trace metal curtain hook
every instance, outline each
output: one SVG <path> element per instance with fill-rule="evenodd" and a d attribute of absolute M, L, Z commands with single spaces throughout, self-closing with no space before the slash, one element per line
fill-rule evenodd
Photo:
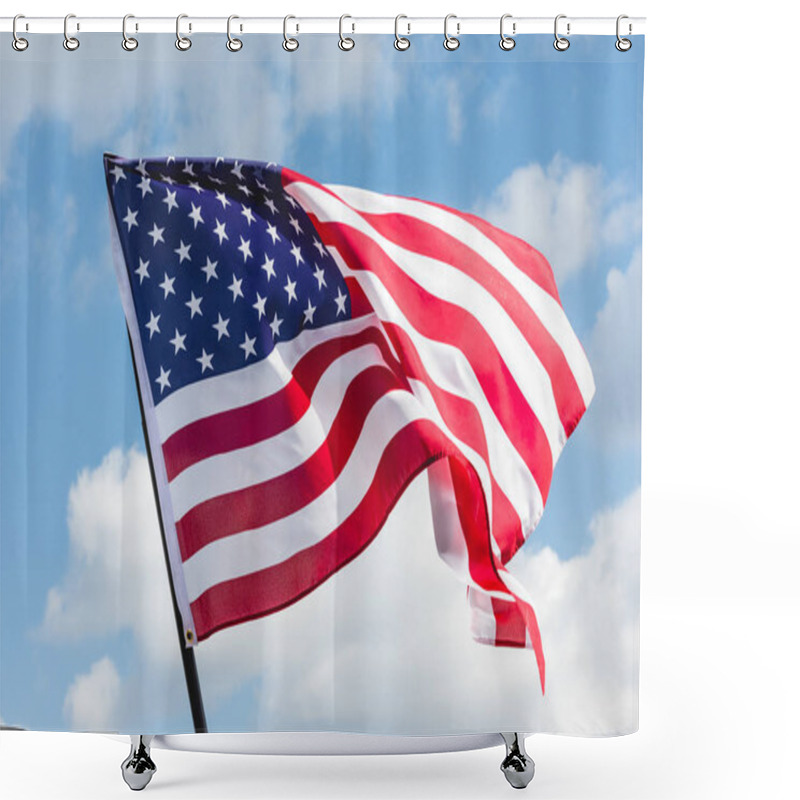
<path fill-rule="evenodd" d="M 343 32 L 343 24 L 345 19 L 353 19 L 349 14 L 345 14 L 340 17 L 339 24 L 339 40 L 338 45 L 341 50 L 346 51 L 352 50 L 355 45 L 354 39 L 348 37 L 344 37 Z M 354 23 L 351 23 L 351 29 L 353 33 L 355 29 Z"/>
<path fill-rule="evenodd" d="M 229 51 L 234 52 L 241 50 L 243 43 L 241 39 L 232 36 L 231 31 L 231 21 L 240 18 L 236 15 L 229 15 L 227 23 L 227 41 L 226 46 Z M 241 25 L 240 30 L 241 32 Z"/>
<path fill-rule="evenodd" d="M 77 38 L 69 35 L 68 28 L 68 23 L 70 19 L 74 19 L 77 15 L 73 14 L 67 14 L 64 19 L 64 38 L 63 45 L 66 50 L 73 51 L 79 47 L 80 43 Z M 76 23 L 76 30 L 79 30 L 79 25 Z"/>
<path fill-rule="evenodd" d="M 618 51 L 625 52 L 631 49 L 632 43 L 630 39 L 621 37 L 620 32 L 620 24 L 623 19 L 629 19 L 628 15 L 621 15 L 617 18 L 616 27 L 616 35 L 617 39 L 615 46 Z M 632 32 L 632 26 L 629 22 L 628 27 L 629 36 Z"/>
<path fill-rule="evenodd" d="M 291 52 L 295 51 L 299 46 L 299 41 L 295 38 L 288 37 L 288 21 L 296 19 L 293 15 L 288 15 L 284 17 L 283 30 L 283 34 L 284 40 L 282 44 L 284 50 Z M 299 32 L 299 24 L 295 29 Z"/>
<path fill-rule="evenodd" d="M 500 19 L 500 40 L 499 44 L 500 48 L 506 51 L 512 50 L 515 47 L 516 43 L 515 39 L 510 36 L 507 36 L 504 32 L 504 24 L 506 19 L 512 18 L 512 14 L 503 14 Z M 512 33 L 516 33 L 516 24 L 512 22 Z"/>
<path fill-rule="evenodd" d="M 121 46 L 127 51 L 134 51 L 138 46 L 138 41 L 136 38 L 127 36 L 127 21 L 134 18 L 134 15 L 130 14 L 126 14 L 123 18 L 122 25 L 122 39 Z"/>
<path fill-rule="evenodd" d="M 175 44 L 176 48 L 182 51 L 186 51 L 191 47 L 192 43 L 191 39 L 182 35 L 180 29 L 181 20 L 188 18 L 188 14 L 179 14 L 176 19 L 176 40 Z M 191 24 L 188 29 L 191 31 Z"/>
<path fill-rule="evenodd" d="M 407 19 L 406 15 L 400 14 L 395 19 L 395 38 L 394 47 L 399 51 L 407 50 L 410 46 L 410 39 L 399 35 L 399 23 L 400 19 Z M 410 23 L 407 23 L 408 34 L 410 34 Z"/>
<path fill-rule="evenodd" d="M 558 30 L 559 20 L 567 18 L 567 15 L 560 14 L 555 17 L 554 30 L 555 39 L 554 44 L 555 50 L 564 51 L 569 48 L 570 44 L 569 39 L 560 36 Z M 570 24 L 568 21 L 567 26 L 567 36 L 570 32 Z"/>
<path fill-rule="evenodd" d="M 19 14 L 14 16 L 12 26 L 12 46 L 15 51 L 21 52 L 27 49 L 29 43 L 27 39 L 18 36 L 17 29 L 17 23 L 19 19 L 25 19 L 24 15 Z"/>
<path fill-rule="evenodd" d="M 460 46 L 460 42 L 457 36 L 460 30 L 460 23 L 457 22 L 456 29 L 456 36 L 450 36 L 448 32 L 448 24 L 450 19 L 456 19 L 458 15 L 452 14 L 447 14 L 444 20 L 444 40 L 443 45 L 447 50 L 452 51 L 456 50 Z"/>

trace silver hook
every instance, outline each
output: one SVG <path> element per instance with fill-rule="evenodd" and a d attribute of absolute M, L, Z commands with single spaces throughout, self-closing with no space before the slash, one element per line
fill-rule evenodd
<path fill-rule="evenodd" d="M 341 50 L 345 51 L 349 51 L 353 49 L 355 45 L 354 39 L 348 37 L 344 37 L 343 32 L 343 24 L 345 19 L 353 19 L 349 14 L 345 14 L 340 17 L 339 24 L 339 40 L 338 45 Z M 351 23 L 352 29 L 353 33 L 355 29 L 354 23 Z"/>
<path fill-rule="evenodd" d="M 188 14 L 179 14 L 176 19 L 176 40 L 175 44 L 176 48 L 182 51 L 186 51 L 191 47 L 192 43 L 191 39 L 182 35 L 180 29 L 180 23 L 182 19 L 188 18 Z M 188 28 L 191 32 L 191 23 Z"/>
<path fill-rule="evenodd" d="M 287 15 L 284 19 L 283 30 L 283 34 L 284 40 L 282 44 L 284 50 L 291 52 L 295 51 L 299 46 L 299 41 L 295 38 L 288 37 L 288 21 L 296 19 L 297 18 L 291 15 Z M 296 31 L 299 31 L 299 24 L 296 28 Z"/>
<path fill-rule="evenodd" d="M 236 15 L 229 15 L 227 23 L 227 41 L 226 46 L 229 51 L 233 52 L 237 52 L 242 49 L 243 44 L 242 40 L 231 35 L 231 21 L 240 18 Z M 241 32 L 241 25 L 240 30 Z"/>
<path fill-rule="evenodd" d="M 515 47 L 516 43 L 515 39 L 510 36 L 506 36 L 504 32 L 504 23 L 506 19 L 512 18 L 512 14 L 505 14 L 501 16 L 500 23 L 500 40 L 499 45 L 502 50 L 507 51 L 511 50 Z M 512 22 L 512 33 L 516 34 L 516 24 Z"/>
<path fill-rule="evenodd" d="M 26 50 L 29 44 L 28 40 L 18 36 L 17 29 L 17 21 L 20 19 L 25 19 L 24 15 L 19 14 L 14 16 L 12 26 L 12 46 L 16 52 L 21 52 Z"/>
<path fill-rule="evenodd" d="M 621 52 L 625 52 L 631 49 L 632 43 L 630 39 L 621 37 L 620 32 L 620 24 L 622 19 L 629 19 L 628 15 L 621 15 L 617 18 L 616 27 L 616 34 L 617 40 L 615 44 L 616 49 Z M 632 26 L 629 22 L 628 27 L 629 36 L 632 32 Z"/>
<path fill-rule="evenodd" d="M 400 19 L 407 19 L 406 15 L 400 14 L 395 19 L 395 38 L 394 47 L 399 51 L 407 50 L 410 46 L 410 39 L 399 35 L 399 23 Z M 408 34 L 410 34 L 410 23 L 407 22 Z"/>
<path fill-rule="evenodd" d="M 555 49 L 562 52 L 568 49 L 570 45 L 570 43 L 568 39 L 559 35 L 558 28 L 559 20 L 567 18 L 568 15 L 560 14 L 555 17 L 554 30 L 555 39 L 554 44 Z M 570 32 L 570 24 L 568 21 L 567 26 L 567 36 Z"/>
<path fill-rule="evenodd" d="M 122 25 L 122 41 L 121 46 L 127 51 L 134 51 L 138 46 L 138 41 L 136 38 L 127 36 L 127 21 L 134 18 L 134 15 L 130 14 L 126 14 L 123 18 Z M 138 31 L 138 24 L 136 28 Z"/>
<path fill-rule="evenodd" d="M 73 51 L 79 47 L 80 43 L 77 38 L 69 35 L 68 30 L 68 21 L 75 18 L 76 14 L 67 14 L 64 19 L 64 38 L 63 45 L 66 50 Z M 76 23 L 76 30 L 79 30 L 79 25 Z"/>
<path fill-rule="evenodd" d="M 452 14 L 447 14 L 444 20 L 444 40 L 443 45 L 447 50 L 452 51 L 456 50 L 460 46 L 460 42 L 457 36 L 460 31 L 460 23 L 457 22 L 456 29 L 456 36 L 450 36 L 448 32 L 448 24 L 450 19 L 456 19 L 458 15 Z"/>

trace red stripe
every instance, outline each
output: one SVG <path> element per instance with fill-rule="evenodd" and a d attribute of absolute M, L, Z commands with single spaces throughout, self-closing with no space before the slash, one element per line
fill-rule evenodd
<path fill-rule="evenodd" d="M 552 268 L 543 254 L 521 238 L 500 229 L 483 219 L 470 213 L 459 211 L 441 204 L 427 201 L 419 201 L 444 210 L 454 214 L 475 227 L 500 248 L 510 260 L 530 278 L 555 299 L 560 302 L 558 291 Z"/>
<path fill-rule="evenodd" d="M 373 480 L 360 504 L 335 530 L 319 543 L 294 555 L 282 563 L 212 586 L 190 604 L 198 640 L 202 641 L 222 628 L 269 614 L 297 601 L 358 555 L 377 535 L 394 505 L 413 478 L 434 461 L 455 451 L 453 446 L 435 424 L 426 420 L 418 420 L 401 429 L 390 441 L 382 454 Z"/>
<path fill-rule="evenodd" d="M 365 345 L 373 344 L 379 347 L 387 364 L 397 371 L 397 363 L 383 335 L 376 326 L 351 335 L 339 337 L 320 343 L 301 358 L 294 368 L 291 379 L 284 388 L 255 402 L 197 420 L 176 431 L 162 444 L 168 480 L 172 480 L 184 470 L 203 459 L 251 445 L 276 435 L 294 425 L 309 408 L 312 394 L 325 370 L 342 355 Z M 272 369 L 266 361 L 263 368 Z"/>
<path fill-rule="evenodd" d="M 519 515 L 496 481 L 492 470 L 484 428 L 479 412 L 472 401 L 447 391 L 437 385 L 423 365 L 418 352 L 407 332 L 396 324 L 386 323 L 386 332 L 402 362 L 407 376 L 423 383 L 428 389 L 445 424 L 456 438 L 474 450 L 488 466 L 491 481 L 492 513 L 492 533 L 501 550 L 503 564 L 510 560 L 525 540 Z"/>
<path fill-rule="evenodd" d="M 586 410 L 578 384 L 563 352 L 542 322 L 512 284 L 502 274 L 470 247 L 428 222 L 404 214 L 361 214 L 372 227 L 389 240 L 418 254 L 445 262 L 473 279 L 495 298 L 518 329 L 549 375 L 560 420 L 568 437 Z"/>
<path fill-rule="evenodd" d="M 553 465 L 552 453 L 540 421 L 531 409 L 491 338 L 474 317 L 459 306 L 432 295 L 414 281 L 393 262 L 377 243 L 361 232 L 347 225 L 336 223 L 321 223 L 313 214 L 308 215 L 325 244 L 336 248 L 351 269 L 374 272 L 413 326 L 425 337 L 447 343 L 460 349 L 469 362 L 492 409 L 536 481 L 544 502 L 547 498 L 552 477 Z"/>
<path fill-rule="evenodd" d="M 399 389 L 409 390 L 407 382 L 384 366 L 372 366 L 357 375 L 349 385 L 325 440 L 317 450 L 298 466 L 271 479 L 245 488 L 213 497 L 192 507 L 175 525 L 183 560 L 187 559 L 204 546 L 218 539 L 243 531 L 259 528 L 293 513 L 311 502 L 337 479 L 358 441 L 366 418 L 373 406 L 388 392 Z"/>

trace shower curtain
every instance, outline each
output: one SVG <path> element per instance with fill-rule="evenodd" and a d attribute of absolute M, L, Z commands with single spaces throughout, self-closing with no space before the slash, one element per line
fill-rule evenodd
<path fill-rule="evenodd" d="M 42 730 L 119 732 L 332 731 L 419 735 L 514 731 L 616 736 L 638 728 L 641 318 L 641 169 L 643 36 L 621 51 L 614 36 L 575 36 L 566 50 L 544 35 L 521 36 L 513 49 L 498 47 L 498 36 L 465 36 L 457 49 L 442 48 L 442 36 L 414 35 L 404 50 L 386 35 L 357 35 L 349 51 L 333 35 L 302 35 L 294 52 L 273 35 L 245 36 L 241 49 L 227 49 L 225 35 L 200 35 L 183 51 L 169 34 L 142 35 L 136 50 L 121 49 L 119 34 L 85 34 L 71 51 L 59 35 L 30 36 L 27 50 L 1 47 L 0 220 L 0 715 L 3 725 Z"/>

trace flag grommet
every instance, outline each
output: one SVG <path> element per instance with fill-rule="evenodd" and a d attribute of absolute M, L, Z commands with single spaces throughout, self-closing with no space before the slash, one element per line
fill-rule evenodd
<path fill-rule="evenodd" d="M 185 635 L 187 642 L 192 643 L 194 642 L 194 634 L 192 630 L 188 629 L 185 631 Z"/>

